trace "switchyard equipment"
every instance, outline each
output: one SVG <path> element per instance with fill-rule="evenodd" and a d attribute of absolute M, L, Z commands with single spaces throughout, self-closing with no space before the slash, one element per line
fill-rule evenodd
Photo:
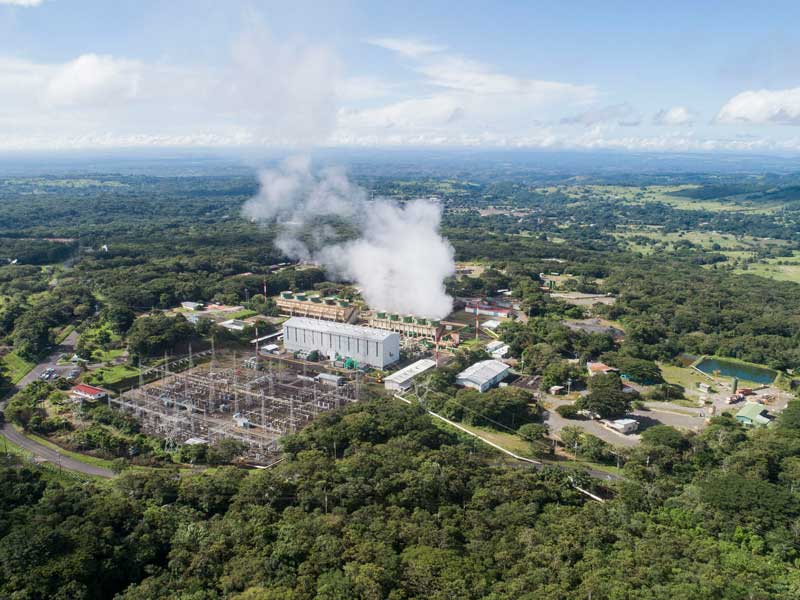
<path fill-rule="evenodd" d="M 283 324 L 284 349 L 290 352 L 310 352 L 317 351 L 332 360 L 348 361 L 381 369 L 399 360 L 400 352 L 400 337 L 398 333 L 384 330 L 347 324 L 301 317 L 292 317 Z"/>
<path fill-rule="evenodd" d="M 166 439 L 168 448 L 200 438 L 212 444 L 224 439 L 233 439 L 245 443 L 244 457 L 251 461 L 261 463 L 271 460 L 279 452 L 278 441 L 281 436 L 298 431 L 321 413 L 359 400 L 359 379 L 341 379 L 341 385 L 330 385 L 315 378 L 320 372 L 311 367 L 277 357 L 238 361 L 235 357 L 219 365 L 215 358 L 211 364 L 192 368 L 180 373 L 171 373 L 165 365 L 159 379 L 108 400 L 108 405 L 139 418 L 143 431 Z"/>
<path fill-rule="evenodd" d="M 318 295 L 310 295 L 288 291 L 283 291 L 275 300 L 282 314 L 328 320 L 345 323 L 353 323 L 359 314 L 356 308 L 349 300 L 333 296 L 323 298 Z"/>

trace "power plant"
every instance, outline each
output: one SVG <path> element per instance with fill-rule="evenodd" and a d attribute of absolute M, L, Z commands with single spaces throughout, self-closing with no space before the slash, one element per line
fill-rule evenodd
<path fill-rule="evenodd" d="M 274 300 L 282 313 L 288 316 L 295 316 L 322 319 L 345 323 L 352 323 L 358 316 L 358 310 L 349 300 L 333 296 L 323 298 L 318 294 L 297 293 L 290 291 L 284 291 Z"/>

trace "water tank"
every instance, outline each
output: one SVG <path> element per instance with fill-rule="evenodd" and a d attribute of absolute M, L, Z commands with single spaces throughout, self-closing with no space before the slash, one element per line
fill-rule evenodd
<path fill-rule="evenodd" d="M 285 299 L 292 299 L 293 295 L 293 292 L 291 291 L 285 291 L 281 292 L 281 297 Z"/>

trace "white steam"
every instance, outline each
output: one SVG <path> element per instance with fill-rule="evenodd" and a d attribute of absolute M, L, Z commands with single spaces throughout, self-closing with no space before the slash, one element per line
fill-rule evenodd
<path fill-rule="evenodd" d="M 261 172 L 259 194 L 246 202 L 243 208 L 244 215 L 257 221 L 279 223 L 280 229 L 275 245 L 290 257 L 318 262 L 335 278 L 353 281 L 361 288 L 363 297 L 372 308 L 430 318 L 443 318 L 451 311 L 452 300 L 445 292 L 444 279 L 455 272 L 453 247 L 439 233 L 441 210 L 437 204 L 426 200 L 415 200 L 402 205 L 387 199 L 368 200 L 366 191 L 351 182 L 341 170 L 327 169 L 317 174 L 312 172 L 309 159 L 302 157 L 294 157 L 285 161 L 279 169 Z M 331 218 L 354 230 L 344 241 L 330 223 Z"/>

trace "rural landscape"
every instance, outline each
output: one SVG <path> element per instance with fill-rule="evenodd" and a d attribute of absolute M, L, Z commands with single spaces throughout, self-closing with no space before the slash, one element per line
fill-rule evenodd
<path fill-rule="evenodd" d="M 0 0 L 0 600 L 795 600 L 800 598 L 800 159 L 800 90 L 796 65 L 800 4 L 725 3 L 451 2 L 370 3 L 360 0 L 100 1 Z"/>

